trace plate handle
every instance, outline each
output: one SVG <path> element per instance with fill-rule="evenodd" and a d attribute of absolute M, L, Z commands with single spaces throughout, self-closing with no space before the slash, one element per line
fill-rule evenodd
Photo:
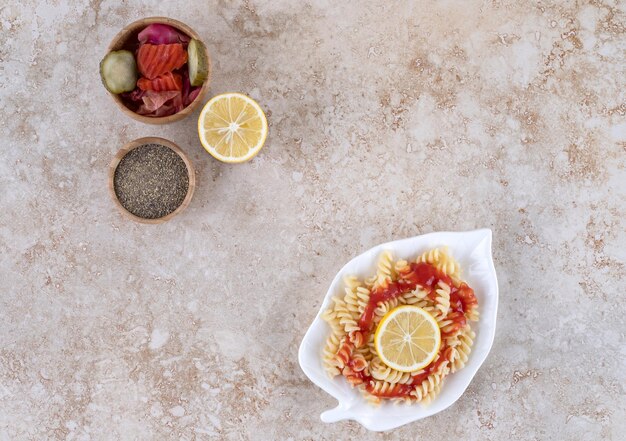
<path fill-rule="evenodd" d="M 332 409 L 328 410 L 324 412 L 320 415 L 321 420 L 325 423 L 333 423 L 339 421 L 344 420 L 349 418 L 349 412 L 346 407 L 339 404 L 338 406 Z"/>

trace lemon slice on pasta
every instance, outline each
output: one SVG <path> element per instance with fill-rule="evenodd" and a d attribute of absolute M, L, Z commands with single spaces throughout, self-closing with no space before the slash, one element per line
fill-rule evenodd
<path fill-rule="evenodd" d="M 393 309 L 384 316 L 377 327 L 374 339 L 376 352 L 383 363 L 392 368 L 402 372 L 412 372 L 417 371 L 425 367 L 433 361 L 439 350 L 441 342 L 441 333 L 436 320 L 428 312 L 416 306 L 406 305 Z"/>

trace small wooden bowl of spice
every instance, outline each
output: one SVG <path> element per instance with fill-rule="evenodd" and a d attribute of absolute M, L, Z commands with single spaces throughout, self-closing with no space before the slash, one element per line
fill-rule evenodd
<path fill-rule="evenodd" d="M 133 221 L 148 224 L 157 224 L 165 222 L 180 213 L 190 204 L 195 188 L 195 173 L 191 162 L 185 153 L 175 144 L 168 140 L 157 137 L 144 137 L 130 142 L 120 149 L 110 164 L 108 182 L 109 191 L 114 202 L 122 214 Z"/>
<path fill-rule="evenodd" d="M 102 83 L 123 113 L 140 122 L 151 124 L 166 124 L 180 120 L 191 114 L 202 102 L 209 89 L 211 70 L 211 61 L 209 52 L 197 33 L 184 23 L 167 17 L 151 17 L 138 20 L 128 25 L 115 36 L 107 49 L 107 53 L 100 63 L 100 71 Z"/>

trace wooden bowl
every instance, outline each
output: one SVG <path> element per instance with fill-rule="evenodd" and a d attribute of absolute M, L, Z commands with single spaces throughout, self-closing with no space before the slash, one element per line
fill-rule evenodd
<path fill-rule="evenodd" d="M 121 213 L 127 218 L 140 223 L 149 224 L 159 224 L 167 221 L 183 211 L 190 203 L 196 186 L 195 177 L 195 172 L 192 164 L 188 157 L 177 145 L 170 141 L 159 137 L 144 137 L 132 141 L 123 146 L 117 153 L 109 166 L 108 183 L 109 192 L 115 204 Z M 114 178 L 116 169 L 122 159 L 127 153 L 136 148 L 146 144 L 159 144 L 168 147 L 179 155 L 183 160 L 187 168 L 189 183 L 187 194 L 180 206 L 172 212 L 160 218 L 150 219 L 139 217 L 129 212 L 120 202 L 115 191 L 114 184 Z"/>
<path fill-rule="evenodd" d="M 136 42 L 138 33 L 150 24 L 157 23 L 166 24 L 171 26 L 194 39 L 202 41 L 197 33 L 187 25 L 174 19 L 163 17 L 151 17 L 138 20 L 130 24 L 120 31 L 113 39 L 107 49 L 107 53 L 113 51 L 127 48 Z M 202 102 L 208 92 L 211 75 L 211 59 L 208 51 L 204 45 L 206 57 L 208 62 L 208 75 L 196 99 L 181 111 L 172 115 L 161 117 L 151 117 L 138 114 L 126 106 L 119 95 L 108 92 L 121 110 L 127 115 L 136 120 L 144 123 L 161 125 L 181 120 L 192 113 Z"/>

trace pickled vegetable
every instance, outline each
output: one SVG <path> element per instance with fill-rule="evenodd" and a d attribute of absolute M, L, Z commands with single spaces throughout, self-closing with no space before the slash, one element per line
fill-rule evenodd
<path fill-rule="evenodd" d="M 145 77 L 149 79 L 153 79 L 163 74 L 182 67 L 187 61 L 187 54 L 182 45 L 178 43 L 173 44 L 162 44 L 158 45 L 142 44 L 137 53 L 137 62 L 140 73 Z"/>
<path fill-rule="evenodd" d="M 137 83 L 138 88 L 145 91 L 182 91 L 183 85 L 181 75 L 168 72 L 153 79 L 140 78 Z"/>
<path fill-rule="evenodd" d="M 201 86 L 208 77 L 208 60 L 206 56 L 206 50 L 202 42 L 192 39 L 189 43 L 187 50 L 188 54 L 188 65 L 190 82 L 192 86 Z"/>
<path fill-rule="evenodd" d="M 145 27 L 137 36 L 138 42 L 130 42 L 127 47 L 132 47 L 134 52 L 118 51 L 109 53 L 101 63 L 102 82 L 110 92 L 119 94 L 126 107 L 138 114 L 153 117 L 160 117 L 174 114 L 181 111 L 198 97 L 202 86 L 209 76 L 210 66 L 205 46 L 200 41 L 194 40 L 179 29 L 164 23 L 154 23 Z"/>
<path fill-rule="evenodd" d="M 117 94 L 134 90 L 136 86 L 138 76 L 137 67 L 134 56 L 131 51 L 121 50 L 108 53 L 100 63 L 100 69 L 101 79 L 106 89 L 113 94 Z"/>
<path fill-rule="evenodd" d="M 164 24 L 154 23 L 143 29 L 138 35 L 138 39 L 140 43 L 159 44 L 163 44 L 180 43 L 185 44 L 189 41 L 189 37 L 181 33 L 171 26 Z"/>

